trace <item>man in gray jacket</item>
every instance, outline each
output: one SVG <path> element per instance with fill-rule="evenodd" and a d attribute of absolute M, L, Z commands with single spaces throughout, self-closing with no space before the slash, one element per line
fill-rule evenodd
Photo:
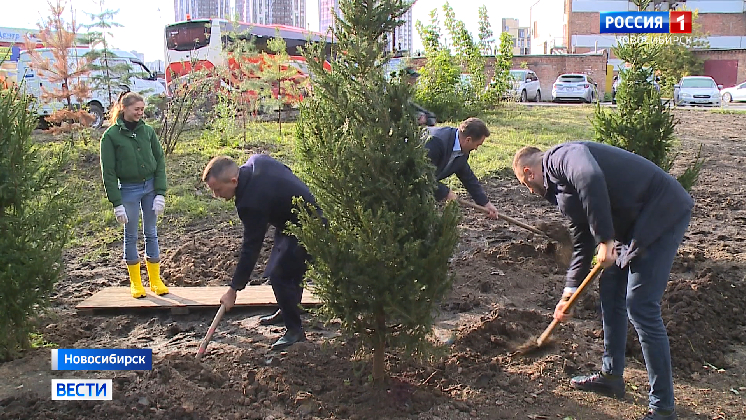
<path fill-rule="evenodd" d="M 648 160 L 619 148 L 592 142 L 570 142 L 553 147 L 545 153 L 534 147 L 524 147 L 515 154 L 513 169 L 518 180 L 532 192 L 557 205 L 562 214 L 569 218 L 575 251 L 566 276 L 566 286 L 562 298 L 556 307 L 554 317 L 561 321 L 568 317 L 565 311 L 569 298 L 590 270 L 594 252 L 598 245 L 597 260 L 605 269 L 599 281 L 604 335 L 604 351 L 601 371 L 591 375 L 572 378 L 571 385 L 577 388 L 622 398 L 626 392 L 623 377 L 628 318 L 637 330 L 650 382 L 649 411 L 642 420 L 676 420 L 669 341 L 661 315 L 661 299 L 667 285 L 673 260 L 688 227 L 694 202 L 676 179 Z"/>

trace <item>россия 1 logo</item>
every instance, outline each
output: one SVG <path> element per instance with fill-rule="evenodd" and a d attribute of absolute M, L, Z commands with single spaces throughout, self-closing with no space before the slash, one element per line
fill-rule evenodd
<path fill-rule="evenodd" d="M 600 12 L 600 33 L 670 33 L 675 34 L 692 33 L 692 11 L 671 11 L 669 12 Z"/>

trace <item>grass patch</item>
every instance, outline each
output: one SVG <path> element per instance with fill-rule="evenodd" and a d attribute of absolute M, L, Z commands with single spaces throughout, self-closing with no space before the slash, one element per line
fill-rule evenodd
<path fill-rule="evenodd" d="M 746 110 L 742 109 L 733 109 L 717 108 L 711 110 L 712 113 L 723 114 L 742 114 L 740 115 L 746 114 Z"/>
<path fill-rule="evenodd" d="M 32 349 L 41 348 L 45 348 L 58 347 L 58 345 L 54 343 L 46 341 L 41 334 L 37 333 L 29 333 L 29 343 Z"/>
<path fill-rule="evenodd" d="M 479 149 L 470 155 L 469 163 L 478 178 L 493 177 L 512 177 L 512 160 L 515 152 L 524 146 L 530 145 L 538 147 L 544 150 L 555 145 L 569 141 L 580 140 L 592 140 L 593 130 L 589 119 L 593 114 L 594 109 L 592 105 L 577 107 L 525 106 L 509 104 L 496 110 L 486 112 L 482 117 L 490 129 L 491 135 Z"/>
<path fill-rule="evenodd" d="M 234 203 L 215 199 L 201 181 L 201 173 L 206 163 L 215 155 L 229 155 L 242 164 L 251 153 L 267 153 L 293 167 L 295 123 L 283 123 L 280 134 L 278 123 L 252 123 L 245 138 L 239 134 L 227 137 L 209 129 L 185 132 L 174 153 L 166 158 L 168 185 L 165 212 L 158 224 L 169 231 L 175 231 L 202 219 L 212 219 L 218 216 L 233 215 Z M 512 176 L 510 169 L 514 152 L 526 145 L 534 145 L 544 149 L 566 141 L 591 139 L 593 133 L 589 118 L 593 112 L 593 106 L 573 107 L 529 107 L 509 104 L 498 109 L 486 112 L 482 117 L 490 128 L 491 136 L 470 158 L 470 165 L 479 178 Z M 71 195 L 78 211 L 73 222 L 72 240 L 68 247 L 84 247 L 87 253 L 81 257 L 85 260 L 99 260 L 112 252 L 113 244 L 122 242 L 123 229 L 114 218 L 112 208 L 105 195 L 99 165 L 99 139 L 103 132 L 93 132 L 88 144 L 79 143 L 73 147 L 64 175 L 67 193 Z M 64 140 L 53 140 L 46 133 L 36 133 L 37 140 L 46 148 L 63 148 Z M 446 180 L 457 190 L 464 188 L 455 176 Z M 457 121 L 445 125 L 458 126 Z"/>

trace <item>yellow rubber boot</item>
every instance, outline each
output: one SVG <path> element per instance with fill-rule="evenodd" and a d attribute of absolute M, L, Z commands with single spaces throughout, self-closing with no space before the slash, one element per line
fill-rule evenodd
<path fill-rule="evenodd" d="M 129 273 L 130 283 L 130 288 L 133 298 L 138 298 L 146 296 L 146 292 L 142 284 L 140 268 L 140 264 L 139 262 L 135 264 L 127 264 L 127 268 Z"/>
<path fill-rule="evenodd" d="M 151 290 L 158 295 L 161 295 L 169 293 L 169 289 L 167 287 L 162 281 L 160 277 L 160 262 L 151 262 L 146 260 L 146 264 L 150 286 Z"/>

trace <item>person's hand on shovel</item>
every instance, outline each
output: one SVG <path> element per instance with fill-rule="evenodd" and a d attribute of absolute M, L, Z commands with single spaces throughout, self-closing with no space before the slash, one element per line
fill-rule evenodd
<path fill-rule="evenodd" d="M 490 202 L 489 202 L 483 206 L 490 212 L 486 215 L 490 218 L 496 220 L 498 217 L 498 212 L 495 206 Z"/>
<path fill-rule="evenodd" d="M 554 313 L 554 318 L 560 322 L 562 322 L 571 318 L 573 314 L 573 310 L 572 309 L 566 312 L 569 301 L 575 291 L 565 291 L 562 297 L 556 306 Z"/>
<path fill-rule="evenodd" d="M 598 263 L 603 267 L 601 268 L 607 268 L 613 265 L 616 261 L 618 256 L 614 244 L 614 240 L 608 240 L 610 241 L 603 242 L 599 244 L 596 258 Z"/>
<path fill-rule="evenodd" d="M 228 290 L 220 299 L 220 303 L 224 306 L 226 311 L 229 311 L 235 304 L 237 296 L 237 291 L 230 286 Z"/>

